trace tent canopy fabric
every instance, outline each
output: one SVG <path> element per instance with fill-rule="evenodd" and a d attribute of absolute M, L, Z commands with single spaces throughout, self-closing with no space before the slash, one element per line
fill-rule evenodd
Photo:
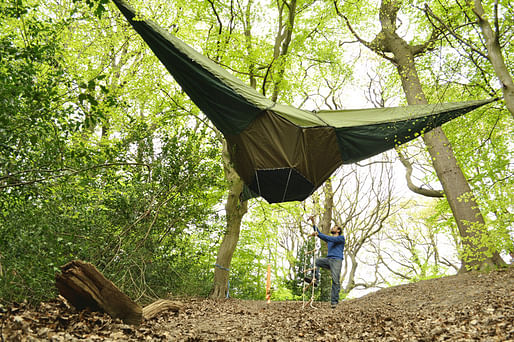
<path fill-rule="evenodd" d="M 261 196 L 271 203 L 303 200 L 309 196 L 341 165 L 360 161 L 407 142 L 432 129 L 490 102 L 495 99 L 462 102 L 398 107 L 313 112 L 273 102 L 177 38 L 171 35 L 150 20 L 136 19 L 136 12 L 123 0 L 113 0 L 128 21 L 144 40 L 190 98 L 225 136 L 234 167 L 248 188 L 242 195 L 243 199 Z"/>

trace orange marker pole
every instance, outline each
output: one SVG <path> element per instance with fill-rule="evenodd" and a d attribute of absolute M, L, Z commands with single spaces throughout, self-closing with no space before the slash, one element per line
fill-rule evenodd
<path fill-rule="evenodd" d="M 267 302 L 268 304 L 270 303 L 271 293 L 270 295 L 271 283 L 271 266 L 272 265 L 268 264 L 267 269 L 267 273 L 266 290 L 266 296 Z"/>

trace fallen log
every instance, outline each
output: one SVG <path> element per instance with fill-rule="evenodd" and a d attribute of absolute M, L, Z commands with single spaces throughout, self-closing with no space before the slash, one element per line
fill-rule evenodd
<path fill-rule="evenodd" d="M 160 299 L 148 305 L 143 308 L 143 318 L 146 320 L 151 319 L 155 317 L 164 311 L 169 311 L 178 312 L 182 308 L 182 304 L 179 302 L 162 299 Z"/>
<path fill-rule="evenodd" d="M 141 307 L 120 290 L 91 264 L 78 260 L 74 260 L 61 267 L 61 273 L 55 276 L 56 282 L 56 286 L 60 294 L 65 298 L 76 308 L 80 310 L 87 308 L 93 311 L 107 312 L 111 317 L 120 319 L 127 324 L 137 325 L 141 323 L 143 318 L 143 311 Z"/>

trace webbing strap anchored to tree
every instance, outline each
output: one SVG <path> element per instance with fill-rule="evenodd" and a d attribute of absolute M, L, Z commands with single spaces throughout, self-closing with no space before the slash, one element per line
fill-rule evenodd
<path fill-rule="evenodd" d="M 230 281 L 229 275 L 227 283 L 227 291 L 226 298 L 229 298 Z M 230 272 L 230 269 L 228 268 L 226 268 L 218 264 L 215 264 L 214 266 L 219 268 L 228 272 Z"/>
<path fill-rule="evenodd" d="M 218 264 L 215 264 L 215 266 L 219 268 L 228 272 L 230 272 L 230 269 L 228 268 L 226 268 Z"/>

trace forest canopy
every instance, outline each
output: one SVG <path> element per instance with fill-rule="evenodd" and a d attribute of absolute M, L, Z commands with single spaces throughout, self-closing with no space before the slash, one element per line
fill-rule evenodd
<path fill-rule="evenodd" d="M 156 297 L 187 295 L 265 299 L 266 265 L 272 265 L 273 300 L 301 298 L 305 252 L 310 246 L 308 217 L 314 215 L 325 232 L 334 224 L 342 225 L 346 241 L 342 297 L 359 295 L 360 290 L 419 280 L 510 261 L 514 252 L 513 77 L 513 8 L 509 1 L 468 1 L 464 7 L 454 3 L 391 1 L 326 2 L 309 0 L 269 1 L 130 1 L 131 5 L 272 101 L 317 111 L 387 107 L 411 104 L 455 102 L 497 97 L 502 99 L 449 122 L 432 137 L 426 135 L 398 148 L 355 164 L 342 166 L 306 201 L 271 205 L 260 199 L 241 200 L 242 182 L 233 168 L 223 136 L 189 98 L 110 1 L 60 1 L 10 0 L 0 3 L 0 302 L 49 299 L 55 296 L 54 273 L 73 258 L 91 262 L 133 299 L 146 303 Z M 325 299 L 329 291 L 321 286 L 317 297 Z M 439 151 L 434 140 L 447 139 Z M 445 177 L 459 173 L 458 181 Z M 447 166 L 441 159 L 456 161 Z"/>

